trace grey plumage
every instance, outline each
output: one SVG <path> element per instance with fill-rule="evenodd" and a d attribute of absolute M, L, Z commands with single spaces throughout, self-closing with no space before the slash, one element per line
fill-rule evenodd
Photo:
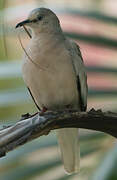
<path fill-rule="evenodd" d="M 53 110 L 64 109 L 68 105 L 70 105 L 70 108 L 76 108 L 80 111 L 86 110 L 87 102 L 87 82 L 85 69 L 82 58 L 80 50 L 77 44 L 70 40 L 65 37 L 61 29 L 59 21 L 57 17 L 51 10 L 44 8 L 39 8 L 32 11 L 29 16 L 27 20 L 18 24 L 17 27 L 21 26 L 24 24 L 30 27 L 32 31 L 32 37 L 26 50 L 28 54 L 24 56 L 23 69 L 23 77 L 25 82 L 29 88 L 36 104 L 42 110 L 44 106 L 49 110 Z M 57 129 L 58 140 L 61 151 L 65 169 L 68 173 L 79 172 L 80 151 L 78 135 L 78 129 L 76 128 Z"/>

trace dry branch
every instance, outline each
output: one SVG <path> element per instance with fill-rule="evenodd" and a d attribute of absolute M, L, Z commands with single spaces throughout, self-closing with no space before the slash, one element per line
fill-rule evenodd
<path fill-rule="evenodd" d="M 80 112 L 80 113 L 74 110 L 74 111 L 68 111 L 48 112 L 43 114 L 45 115 L 41 116 L 39 114 L 35 114 L 34 116 L 27 114 L 24 116 L 22 116 L 22 119 L 14 124 L 10 126 L 4 127 L 0 130 L 0 157 L 5 156 L 8 151 L 10 151 L 23 144 L 34 139 L 43 135 L 47 135 L 51 130 L 62 128 L 71 127 L 75 127 L 94 130 L 104 132 L 109 134 L 115 137 L 117 137 L 117 113 L 107 112 L 103 112 L 100 110 L 95 111 L 94 109 L 93 109 L 88 112 Z"/>

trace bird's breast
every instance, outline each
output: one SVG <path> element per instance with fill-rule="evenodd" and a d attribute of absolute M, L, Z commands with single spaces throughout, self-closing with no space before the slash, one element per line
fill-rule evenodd
<path fill-rule="evenodd" d="M 42 108 L 44 106 L 48 108 L 49 109 L 53 109 L 62 108 L 66 105 L 71 104 L 74 106 L 77 106 L 78 96 L 75 73 L 73 69 L 69 55 L 62 45 L 56 45 L 48 44 L 48 48 L 44 46 L 42 49 L 40 47 L 36 46 L 32 48 L 30 47 L 28 51 L 29 51 L 29 55 L 31 56 L 32 61 L 30 61 L 29 57 L 25 56 L 25 60 L 23 66 L 23 77 L 25 82 L 30 89 L 33 96 L 38 106 Z"/>

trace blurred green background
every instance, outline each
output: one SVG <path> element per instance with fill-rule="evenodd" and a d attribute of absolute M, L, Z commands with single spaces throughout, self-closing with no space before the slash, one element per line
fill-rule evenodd
<path fill-rule="evenodd" d="M 34 105 L 22 79 L 21 70 L 22 57 L 23 51 L 18 40 L 18 33 L 22 37 L 22 41 L 25 47 L 29 40 L 26 34 L 21 30 L 16 30 L 15 25 L 20 21 L 24 19 L 31 10 L 37 7 L 48 7 L 54 11 L 58 16 L 60 20 L 62 28 L 67 36 L 75 40 L 79 44 L 83 56 L 84 62 L 87 67 L 89 92 L 88 97 L 88 109 L 93 107 L 97 109 L 100 108 L 105 111 L 109 110 L 117 112 L 117 34 L 117 0 L 36 0 L 26 0 L 28 1 L 20 0 L 21 1 L 15 0 L 1 0 L 0 3 L 0 119 L 1 125 L 5 124 L 9 124 L 19 119 L 20 119 L 21 114 L 30 113 L 37 111 Z M 80 130 L 81 162 L 81 170 L 79 174 L 69 176 L 65 174 L 61 161 L 55 133 L 53 132 L 47 136 L 44 136 L 21 147 L 7 154 L 7 156 L 0 159 L 0 180 L 78 180 L 117 180 L 117 148 L 116 139 L 106 134 L 87 130 Z"/>

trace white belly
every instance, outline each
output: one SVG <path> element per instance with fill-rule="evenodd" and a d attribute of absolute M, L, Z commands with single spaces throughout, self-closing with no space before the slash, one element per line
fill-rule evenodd
<path fill-rule="evenodd" d="M 61 62 L 53 64 L 53 67 L 43 68 L 41 69 L 37 66 L 28 60 L 23 64 L 23 77 L 26 84 L 29 87 L 34 98 L 39 107 L 41 108 L 45 107 L 50 110 L 57 109 L 61 109 L 65 107 L 65 105 L 71 105 L 71 107 L 78 107 L 78 97 L 77 86 L 75 76 L 72 65 L 70 63 L 72 62 Z"/>

